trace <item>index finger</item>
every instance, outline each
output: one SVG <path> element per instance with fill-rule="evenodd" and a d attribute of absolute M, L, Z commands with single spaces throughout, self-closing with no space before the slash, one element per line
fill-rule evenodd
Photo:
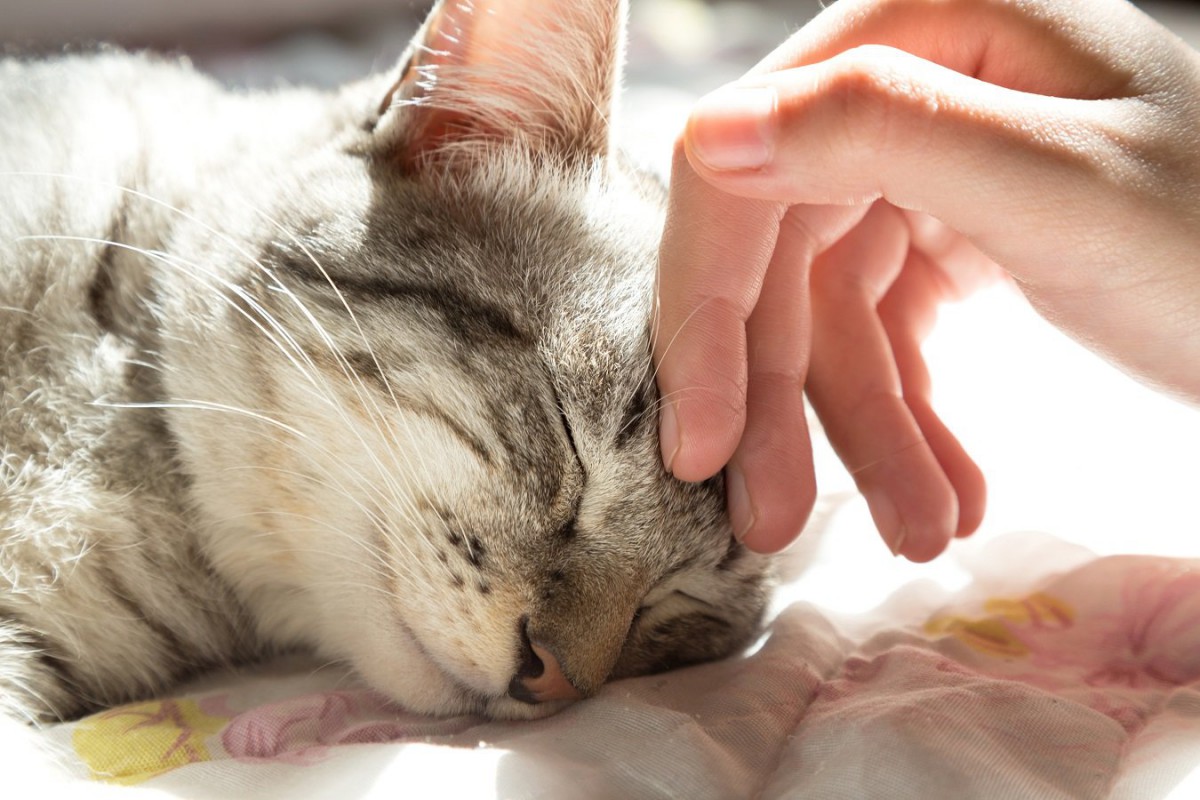
<path fill-rule="evenodd" d="M 710 186 L 693 171 L 681 146 L 675 147 L 667 220 L 660 252 L 653 347 L 662 402 L 660 427 L 664 464 L 677 478 L 694 481 L 711 477 L 723 467 L 735 451 L 745 426 L 747 369 L 746 323 L 756 304 L 787 205 L 778 202 L 732 197 Z"/>

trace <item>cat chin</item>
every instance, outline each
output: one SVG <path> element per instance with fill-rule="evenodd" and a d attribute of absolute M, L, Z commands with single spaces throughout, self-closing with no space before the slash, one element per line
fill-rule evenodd
<path fill-rule="evenodd" d="M 543 718 L 557 713 L 573 703 L 575 701 L 553 701 L 534 704 L 522 702 L 506 696 L 487 698 L 483 701 L 482 715 L 497 720 L 530 720 Z"/>
<path fill-rule="evenodd" d="M 321 654 L 345 659 L 372 688 L 410 711 L 437 716 L 451 716 L 480 713 L 482 693 L 472 690 L 439 664 L 422 646 L 419 640 L 401 620 L 387 627 L 388 635 L 379 636 L 379 626 L 367 626 L 357 631 L 348 625 L 342 632 L 347 637 L 335 642 L 330 636 L 317 644 Z"/>
<path fill-rule="evenodd" d="M 351 647 L 350 661 L 356 671 L 374 689 L 410 711 L 437 716 L 479 715 L 498 720 L 531 720 L 551 715 L 570 705 L 570 701 L 554 701 L 532 704 L 517 700 L 505 694 L 496 694 L 472 687 L 444 666 L 422 646 L 419 638 L 401 624 L 399 633 L 395 632 L 384 641 L 376 639 L 366 646 Z"/>
<path fill-rule="evenodd" d="M 552 715 L 570 705 L 572 701 L 554 701 L 535 704 L 526 703 L 507 696 L 485 696 L 464 687 L 429 661 L 419 664 L 408 664 L 404 670 L 388 669 L 381 675 L 373 674 L 382 671 L 360 663 L 355 664 L 356 669 L 373 687 L 407 710 L 439 717 L 450 717 L 462 715 L 479 715 L 496 720 L 532 720 Z"/>

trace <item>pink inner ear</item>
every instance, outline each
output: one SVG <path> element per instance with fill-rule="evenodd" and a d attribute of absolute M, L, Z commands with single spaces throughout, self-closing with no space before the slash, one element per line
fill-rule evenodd
<path fill-rule="evenodd" d="M 423 156 L 449 144 L 472 140 L 519 140 L 536 147 L 550 147 L 565 155 L 569 147 L 601 152 L 607 148 L 607 125 L 619 56 L 623 8 L 622 0 L 449 0 L 436 7 L 425 25 L 402 76 L 385 100 L 385 108 L 397 102 L 406 105 L 407 129 L 401 160 L 415 164 Z"/>
<path fill-rule="evenodd" d="M 427 152 L 437 150 L 444 142 L 472 137 L 495 137 L 500 135 L 500 130 L 487 130 L 482 117 L 474 117 L 466 110 L 447 107 L 436 102 L 438 83 L 456 68 L 471 67 L 472 81 L 478 84 L 489 68 L 497 67 L 496 53 L 490 48 L 473 48 L 472 43 L 482 37 L 510 35 L 498 21 L 491 3 L 476 3 L 469 0 L 451 0 L 438 6 L 426 22 L 421 43 L 416 47 L 398 83 L 388 97 L 388 103 L 398 91 L 402 100 L 412 101 L 414 121 L 405 155 L 407 159 L 414 161 Z M 519 14 L 526 2 L 512 2 L 513 12 Z M 476 85 L 474 91 L 486 92 L 489 87 Z"/>

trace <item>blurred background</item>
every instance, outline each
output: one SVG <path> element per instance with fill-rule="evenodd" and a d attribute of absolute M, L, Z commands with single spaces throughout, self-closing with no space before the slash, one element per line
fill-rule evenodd
<path fill-rule="evenodd" d="M 0 0 L 0 53 L 45 54 L 103 42 L 189 56 L 198 67 L 233 87 L 260 88 L 291 84 L 334 86 L 393 65 L 434 0 L 118 0 Z M 819 11 L 821 0 L 632 0 L 624 127 L 628 146 L 651 162 L 661 163 L 687 108 L 701 94 L 737 77 Z M 1140 4 L 1192 43 L 1200 42 L 1200 2 L 1158 0 Z"/>
<path fill-rule="evenodd" d="M 279 74 L 309 83 L 335 83 L 361 73 L 362 69 L 393 58 L 403 46 L 403 39 L 421 19 L 433 0 L 206 0 L 200 4 L 191 0 L 4 0 L 0 5 L 0 43 L 25 49 L 52 50 L 65 44 L 106 41 L 137 48 L 143 47 L 188 53 L 234 83 L 257 85 L 274 81 Z M 637 68 L 663 69 L 688 84 L 711 86 L 728 76 L 723 70 L 735 64 L 744 69 L 819 11 L 821 0 L 632 0 L 631 64 Z M 1158 0 L 1138 4 L 1187 37 L 1200 33 L 1199 3 L 1187 0 Z M 269 51 L 279 69 L 273 75 L 238 58 L 244 53 Z"/>
<path fill-rule="evenodd" d="M 233 84 L 268 85 L 282 75 L 288 79 L 320 84 L 338 83 L 395 58 L 433 0 L 209 0 L 203 3 L 169 0 L 4 0 L 0 20 L 0 40 L 40 51 L 52 50 L 70 42 L 109 41 L 131 47 L 142 47 L 187 53 Z M 727 62 L 748 65 L 819 10 L 818 0 L 767 0 L 730 2 L 694 0 L 632 0 L 631 62 L 634 67 L 668 71 L 662 78 L 710 84 L 727 76 L 721 69 Z"/>
<path fill-rule="evenodd" d="M 146 0 L 0 0 L 0 52 L 36 56 L 103 43 L 188 56 L 199 68 L 235 88 L 261 88 L 297 84 L 332 87 L 393 66 L 434 0 Z M 664 166 L 673 137 L 690 104 L 702 93 L 736 77 L 819 11 L 819 0 L 632 0 L 622 131 L 626 145 L 643 164 Z"/>

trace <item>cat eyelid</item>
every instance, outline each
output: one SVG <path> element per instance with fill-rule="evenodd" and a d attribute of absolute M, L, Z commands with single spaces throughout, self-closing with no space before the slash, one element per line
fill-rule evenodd
<path fill-rule="evenodd" d="M 646 600 L 637 610 L 635 614 L 635 619 L 677 596 L 687 601 L 711 610 L 718 610 L 718 606 L 709 601 L 679 589 L 674 589 L 664 593 L 661 597 L 651 600 L 650 596 L 654 594 L 654 589 L 648 594 Z"/>
<path fill-rule="evenodd" d="M 717 609 L 717 605 L 709 601 L 680 590 L 673 592 L 695 603 L 710 609 Z"/>
<path fill-rule="evenodd" d="M 651 383 L 637 387 L 631 392 L 622 412 L 620 424 L 617 430 L 615 443 L 618 449 L 623 448 L 634 436 L 645 421 L 650 417 L 650 412 L 654 409 L 652 381 L 651 377 Z"/>
<path fill-rule="evenodd" d="M 556 387 L 551 383 L 551 390 L 553 394 L 554 404 L 557 411 L 571 451 L 583 474 L 586 481 L 586 471 L 579 453 L 571 423 L 566 413 L 564 405 L 559 395 Z"/>

